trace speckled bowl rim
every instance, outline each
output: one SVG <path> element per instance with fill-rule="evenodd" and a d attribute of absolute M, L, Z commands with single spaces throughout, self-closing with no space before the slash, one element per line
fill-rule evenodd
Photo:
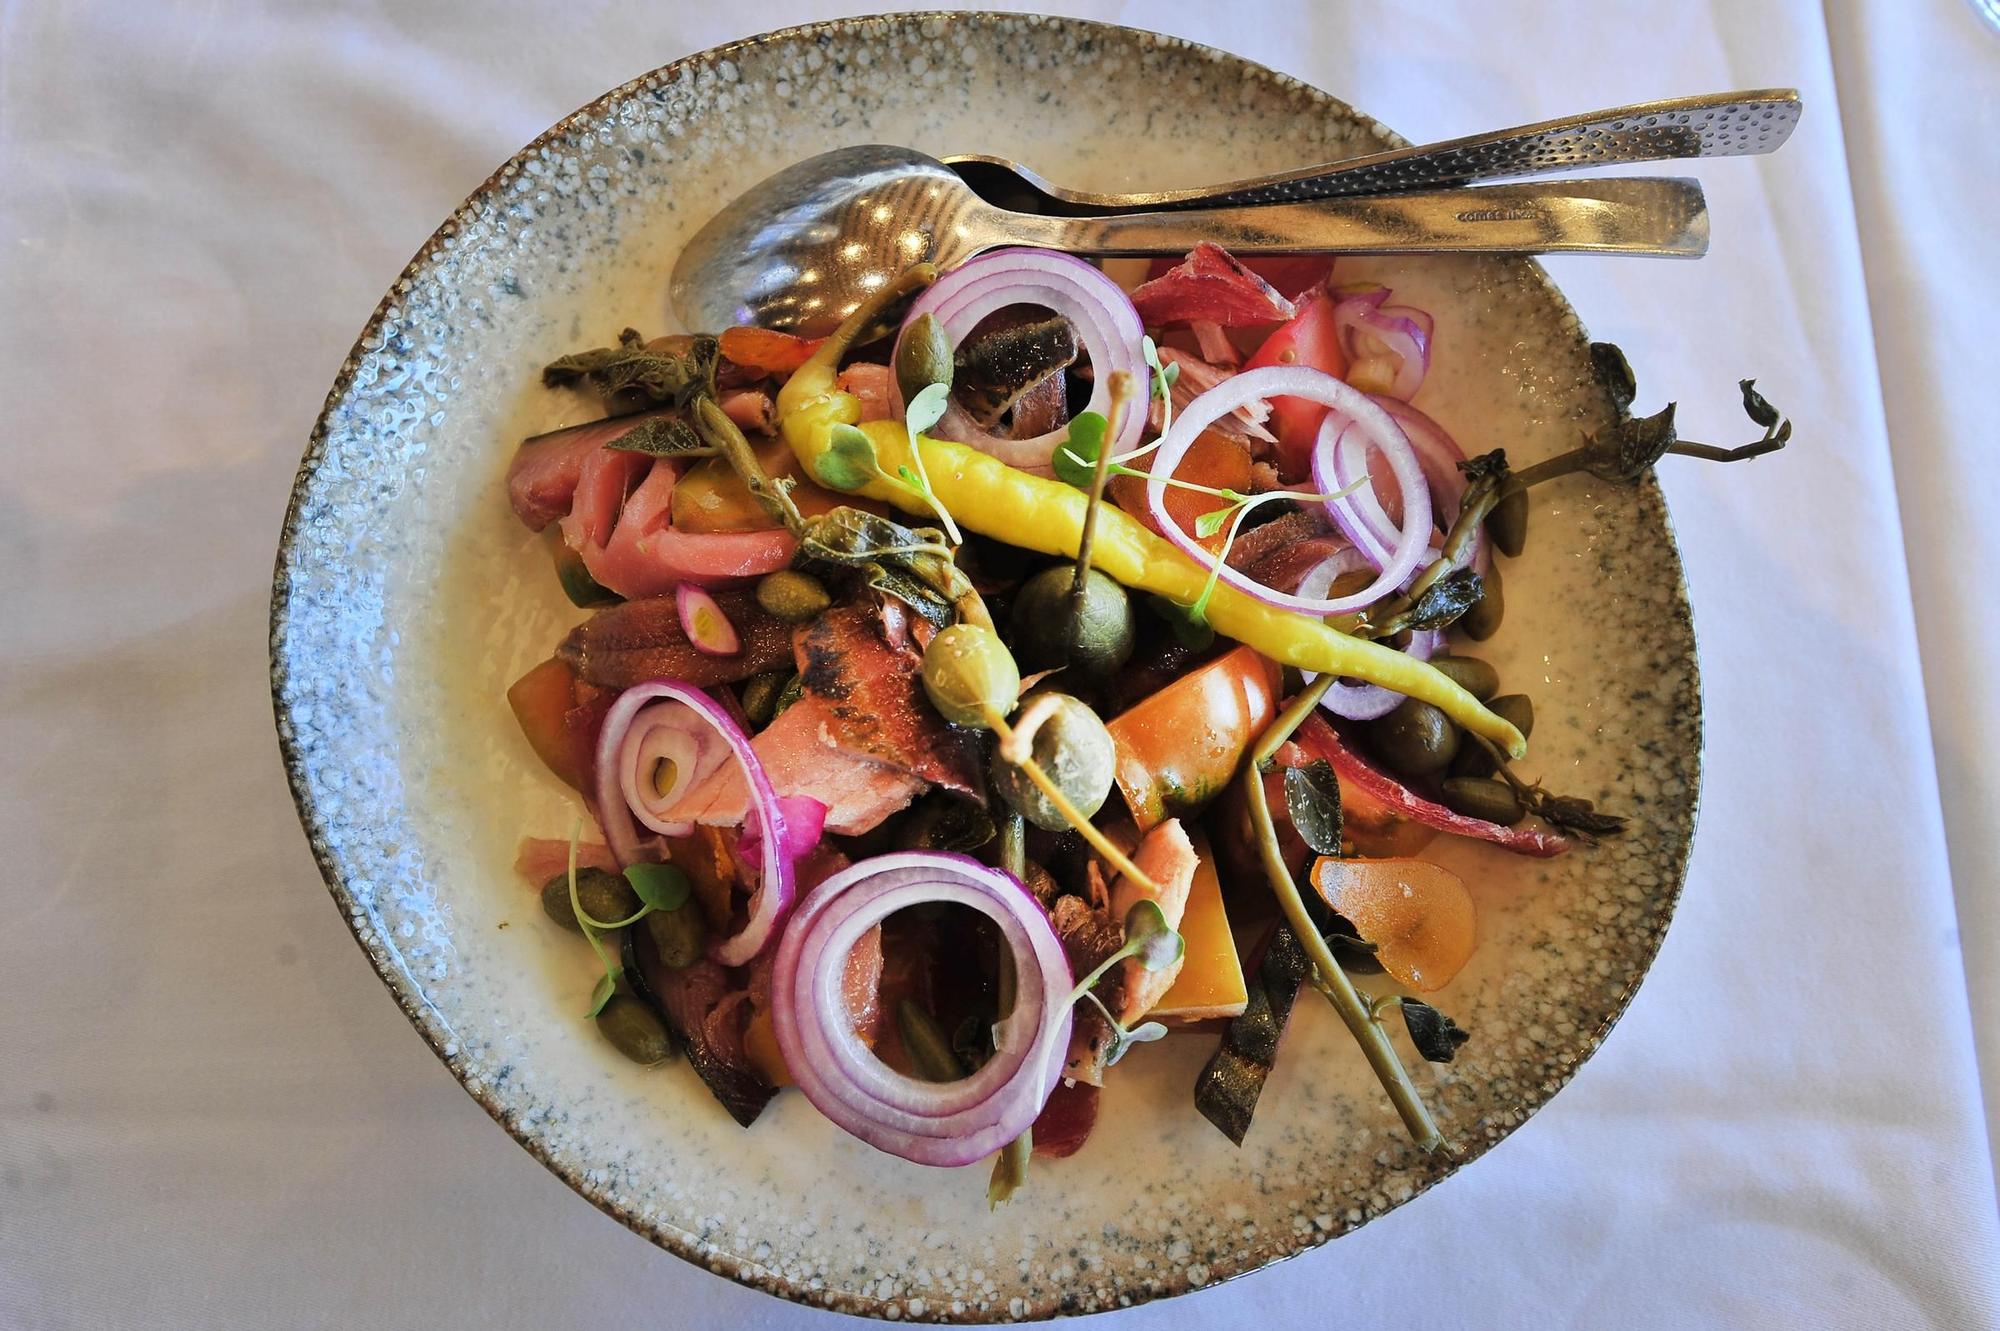
<path fill-rule="evenodd" d="M 335 377 L 310 436 L 290 494 L 274 565 L 269 637 L 271 694 L 282 759 L 297 811 L 325 884 L 364 954 L 411 1024 L 467 1093 L 528 1153 L 598 1209 L 675 1256 L 752 1288 L 830 1311 L 880 1317 L 893 1305 L 845 1290 L 808 1288 L 697 1245 L 670 1225 L 651 1223 L 618 1203 L 547 1149 L 538 1134 L 511 1124 L 492 1085 L 468 1086 L 449 1053 L 452 1035 L 386 946 L 370 944 L 354 921 L 360 907 L 330 846 L 327 827 L 313 799 L 284 699 L 287 674 L 286 632 L 290 602 L 288 580 L 305 492 L 322 459 L 332 414 L 352 385 L 361 358 L 403 289 L 474 214 L 475 205 L 547 146 L 618 101 L 691 67 L 774 42 L 845 33 L 872 22 L 934 19 L 946 22 L 1020 20 L 1141 37 L 1216 60 L 1228 60 L 1263 73 L 1281 90 L 1297 91 L 1364 124 L 1396 147 L 1408 143 L 1393 131 L 1319 88 L 1219 48 L 1144 29 L 1072 17 L 991 11 L 912 11 L 818 21 L 774 30 L 687 55 L 619 85 L 562 118 L 508 159 L 469 194 L 417 251 L 385 292 Z M 1649 473 L 1640 486 L 1658 512 L 1676 574 L 1671 612 L 1685 620 L 1689 647 L 1684 665 L 1695 704 L 1693 751 L 1688 755 L 1691 797 L 1686 836 L 1662 867 L 1669 879 L 1657 928 L 1640 945 L 1640 961 L 1600 1024 L 1583 1035 L 1567 1070 L 1536 1085 L 1539 1098 L 1521 1105 L 1520 1118 L 1457 1157 L 1400 1201 L 1361 1220 L 1361 1225 L 1414 1200 L 1512 1135 L 1559 1092 L 1601 1046 L 1649 972 L 1678 909 L 1700 815 L 1704 738 L 1697 640 L 1677 537 L 1658 481 Z M 1360 1224 L 1301 1234 L 1292 1249 L 1275 1255 L 1213 1264 L 1206 1290 L 1320 1247 Z M 1071 1310 L 1052 1302 L 1017 1317 L 1003 1309 L 936 1320 L 970 1322 L 1031 1320 L 1109 1310 Z M 1569 314 L 1580 340 L 1588 337 L 1563 293 L 1532 258 L 1524 264 L 1558 311 Z M 1122 1307 L 1197 1291 L 1155 1291 L 1135 1284 Z"/>

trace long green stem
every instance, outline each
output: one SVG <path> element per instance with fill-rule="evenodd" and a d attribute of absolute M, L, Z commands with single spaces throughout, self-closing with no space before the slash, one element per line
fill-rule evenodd
<path fill-rule="evenodd" d="M 988 1190 L 989 1208 L 1008 1201 L 1026 1184 L 1033 1144 L 1033 1132 L 1030 1126 L 995 1155 Z M 1026 879 L 1025 819 L 1020 813 L 1009 811 L 1002 825 L 1000 851 L 1001 867 L 1025 883 Z M 1015 1001 L 1018 978 L 1011 957 L 1003 951 L 997 982 L 997 1012 L 1003 1017 L 1011 1012 Z"/>
<path fill-rule="evenodd" d="M 1268 878 L 1286 919 L 1317 971 L 1315 986 L 1326 996 L 1359 1045 L 1416 1144 L 1429 1154 L 1448 1149 L 1448 1143 L 1434 1122 L 1381 1024 L 1375 1019 L 1312 920 L 1279 848 L 1262 777 L 1262 768 L 1315 708 L 1334 677 L 1323 674 L 1283 710 L 1252 752 L 1244 776 L 1254 829 L 1258 835 L 1260 855 Z"/>

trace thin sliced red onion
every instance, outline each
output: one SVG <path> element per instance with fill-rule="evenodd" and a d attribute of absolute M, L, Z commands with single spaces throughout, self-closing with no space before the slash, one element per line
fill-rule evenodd
<path fill-rule="evenodd" d="M 916 851 L 875 856 L 838 872 L 813 889 L 786 928 L 776 956 L 772 992 L 774 1033 L 786 1066 L 809 1101 L 838 1126 L 878 1149 L 924 1165 L 957 1166 L 981 1161 L 1030 1126 L 1059 1079 L 1071 1028 L 1069 963 L 1046 914 L 1031 893 L 1013 876 L 962 855 Z M 1017 984 L 1014 1010 L 994 1028 L 996 1051 L 974 1074 L 941 1084 L 915 1078 L 891 1069 L 861 1041 L 845 1004 L 846 959 L 863 933 L 900 909 L 925 903 L 957 903 L 992 918 L 1014 962 Z"/>
<path fill-rule="evenodd" d="M 1144 394 L 1150 386 L 1140 344 L 1145 332 L 1127 294 L 1110 278 L 1083 260 L 1050 249 L 1006 248 L 977 256 L 942 277 L 912 303 L 903 328 L 926 313 L 935 314 L 954 348 L 986 317 L 1011 305 L 1032 305 L 1046 308 L 1069 320 L 1090 360 L 1094 387 L 1086 409 L 1108 415 L 1110 375 L 1121 370 L 1131 375 L 1134 392 Z M 965 443 L 1020 469 L 1048 472 L 1054 449 L 1068 437 L 1066 427 L 1018 441 L 987 431 L 954 402 L 929 433 L 936 437 Z M 1136 410 L 1127 413 L 1117 437 L 1106 444 L 1115 452 L 1127 451 L 1139 444 L 1146 414 Z M 895 402 L 899 416 L 903 405 L 898 390 Z"/>
<path fill-rule="evenodd" d="M 1380 428 L 1367 428 L 1362 418 L 1343 419 L 1339 410 L 1330 411 L 1321 424 L 1312 459 L 1312 476 L 1322 492 L 1336 493 L 1370 477 L 1370 449 L 1386 462 L 1399 495 L 1400 519 L 1391 525 L 1371 483 L 1329 503 L 1328 509 L 1336 524 L 1381 570 L 1372 586 L 1343 600 L 1342 610 L 1357 609 L 1402 586 L 1418 566 L 1433 536 L 1431 496 L 1416 456 L 1403 432 L 1371 399 L 1369 409 L 1379 413 Z"/>
<path fill-rule="evenodd" d="M 722 760 L 722 748 L 741 765 L 750 795 L 746 820 L 754 820 L 758 854 L 758 873 L 742 929 L 710 942 L 710 959 L 727 966 L 748 964 L 773 938 L 795 900 L 793 862 L 797 854 L 780 802 L 748 738 L 727 710 L 696 686 L 681 681 L 657 680 L 627 688 L 607 711 L 597 752 L 598 815 L 609 845 L 622 867 L 638 861 L 643 855 L 634 821 L 635 813 L 645 820 L 652 812 L 645 801 L 631 798 L 651 786 L 652 763 L 645 761 L 649 732 L 661 731 L 660 749 L 680 743 L 671 736 L 703 725 L 722 741 L 709 771 Z M 677 779 L 676 794 L 684 789 Z"/>
<path fill-rule="evenodd" d="M 738 654 L 741 649 L 741 639 L 733 624 L 710 594 L 690 583 L 682 583 L 675 592 L 677 614 L 681 626 L 690 644 L 699 652 L 713 656 L 729 656 Z"/>
<path fill-rule="evenodd" d="M 1431 315 L 1416 307 L 1383 305 L 1389 290 L 1380 288 L 1342 298 L 1336 305 L 1332 316 L 1350 366 L 1373 355 L 1364 351 L 1359 338 L 1365 334 L 1397 362 L 1386 395 L 1406 401 L 1417 392 L 1429 367 L 1429 352 L 1434 326 Z"/>
<path fill-rule="evenodd" d="M 1349 720 L 1371 720 L 1386 714 L 1404 701 L 1405 695 L 1376 685 L 1355 685 L 1336 680 L 1323 695 L 1321 706 Z M 1335 580 L 1344 574 L 1374 568 L 1366 556 L 1356 547 L 1348 546 L 1332 554 L 1308 571 L 1300 581 L 1298 589 L 1301 595 L 1325 596 Z M 1426 630 L 1413 633 L 1406 653 L 1417 660 L 1428 660 L 1444 643 L 1444 633 Z M 1306 680 L 1310 682 L 1317 676 L 1307 673 Z"/>
<path fill-rule="evenodd" d="M 1314 454 L 1313 476 L 1322 494 L 1332 495 L 1340 488 L 1331 482 L 1333 444 L 1341 430 L 1353 427 L 1359 440 L 1385 454 L 1403 491 L 1403 529 L 1375 583 L 1361 592 L 1331 600 L 1279 592 L 1230 567 L 1220 566 L 1218 579 L 1268 605 L 1318 615 L 1341 613 L 1361 608 L 1402 584 L 1422 554 L 1432 532 L 1429 495 L 1413 452 L 1392 418 L 1366 395 L 1324 372 L 1304 365 L 1270 365 L 1239 373 L 1195 399 L 1160 441 L 1147 486 L 1147 503 L 1158 530 L 1204 568 L 1217 563 L 1165 510 L 1166 478 L 1172 476 L 1201 432 L 1248 400 L 1281 396 L 1302 398 L 1329 407 Z M 1356 536 L 1348 524 L 1359 526 L 1345 500 L 1329 500 L 1328 509 L 1352 541 Z"/>
<path fill-rule="evenodd" d="M 1467 453 L 1441 425 L 1427 414 L 1405 402 L 1379 395 L 1373 399 L 1396 421 L 1413 448 L 1431 493 L 1436 524 L 1443 531 L 1456 521 L 1468 481 L 1458 464 L 1468 459 Z M 1465 566 L 1477 563 L 1486 549 L 1483 523 L 1461 556 L 1459 564 Z"/>

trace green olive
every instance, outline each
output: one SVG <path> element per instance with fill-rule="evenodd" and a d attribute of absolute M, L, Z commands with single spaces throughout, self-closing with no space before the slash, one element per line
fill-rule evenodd
<path fill-rule="evenodd" d="M 594 868 L 578 869 L 576 901 L 590 918 L 601 923 L 610 923 L 626 919 L 640 908 L 641 902 L 635 891 L 623 876 Z M 541 903 L 546 914 L 559 925 L 573 932 L 582 933 L 582 927 L 571 905 L 567 873 L 551 878 L 541 891 Z"/>
<path fill-rule="evenodd" d="M 1510 826 L 1520 821 L 1525 813 L 1522 802 L 1514 790 L 1506 782 L 1483 776 L 1459 776 L 1446 779 L 1441 786 L 1442 803 L 1462 815 Z"/>
<path fill-rule="evenodd" d="M 1499 685 L 1498 673 L 1493 666 L 1481 659 L 1467 656 L 1445 655 L 1430 658 L 1429 664 L 1482 701 L 1489 699 L 1497 693 Z"/>
<path fill-rule="evenodd" d="M 661 964 L 671 970 L 683 970 L 698 963 L 705 953 L 706 937 L 706 923 L 699 906 L 691 901 L 676 910 L 650 912 L 638 924 L 645 928 L 655 944 Z"/>
<path fill-rule="evenodd" d="M 1510 557 L 1518 557 L 1524 549 L 1529 515 L 1527 491 L 1518 489 L 1510 492 L 1490 510 L 1485 521 L 1486 531 L 1502 554 Z"/>
<path fill-rule="evenodd" d="M 1020 672 L 1015 660 L 997 634 L 990 629 L 961 622 L 934 635 L 923 656 L 922 677 L 926 694 L 937 711 L 947 720 L 955 724 L 985 728 L 989 711 L 1005 716 L 1013 711 L 1020 692 Z"/>
<path fill-rule="evenodd" d="M 1484 595 L 1459 619 L 1458 624 L 1474 641 L 1485 641 L 1499 630 L 1504 611 L 1504 599 L 1501 576 L 1497 564 L 1480 570 Z"/>
<path fill-rule="evenodd" d="M 1101 719 L 1088 706 L 1066 694 L 1047 694 L 1055 700 L 1054 709 L 1034 732 L 1030 752 L 1035 762 L 1079 812 L 1089 818 L 1101 808 L 1111 789 L 1116 765 L 1115 746 Z M 1062 831 L 1070 827 L 1067 819 L 1022 770 L 996 753 L 992 768 L 993 783 L 1004 799 L 1030 822 L 1048 831 Z"/>
<path fill-rule="evenodd" d="M 1067 678 L 1084 682 L 1102 682 L 1117 672 L 1131 656 L 1134 644 L 1134 617 L 1128 593 L 1117 581 L 1093 567 L 1086 576 L 1081 607 L 1073 600 L 1075 564 L 1061 563 L 1045 569 L 1028 580 L 1017 593 L 1008 624 L 1020 663 L 1031 672 L 1067 666 Z"/>
<path fill-rule="evenodd" d="M 1532 733 L 1534 722 L 1533 704 L 1530 698 L 1523 694 L 1507 694 L 1486 700 L 1486 708 L 1512 723 L 1525 738 Z M 1493 758 L 1484 745 L 1474 742 L 1466 742 L 1451 767 L 1452 776 L 1491 776 L 1497 770 Z"/>
<path fill-rule="evenodd" d="M 766 725 L 775 718 L 780 698 L 788 686 L 799 678 L 793 671 L 773 671 L 754 676 L 743 685 L 741 699 L 745 714 L 753 724 L 760 727 Z"/>
<path fill-rule="evenodd" d="M 595 1019 L 599 1032 L 624 1056 L 637 1063 L 650 1066 L 664 1061 L 675 1053 L 672 1038 L 660 1016 L 644 1000 L 619 992 L 611 997 Z"/>
<path fill-rule="evenodd" d="M 1375 753 L 1391 771 L 1406 777 L 1424 777 L 1443 771 L 1458 753 L 1462 738 L 1458 729 L 1441 709 L 1415 698 L 1407 698 L 1391 712 L 1365 724 L 1367 737 Z"/>
<path fill-rule="evenodd" d="M 799 623 L 812 619 L 828 608 L 831 599 L 824 585 L 811 575 L 788 569 L 768 574 L 758 582 L 755 595 L 759 605 L 770 614 L 786 623 Z"/>
<path fill-rule="evenodd" d="M 940 320 L 933 314 L 927 312 L 916 319 L 903 331 L 896 353 L 895 369 L 898 387 L 905 402 L 912 401 L 923 389 L 940 382 L 949 387 L 953 381 L 954 367 L 953 349 Z"/>

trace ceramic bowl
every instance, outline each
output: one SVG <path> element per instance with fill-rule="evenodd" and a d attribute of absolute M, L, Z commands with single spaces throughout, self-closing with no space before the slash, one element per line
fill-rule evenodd
<path fill-rule="evenodd" d="M 1115 1072 L 1097 1132 L 1074 1159 L 1036 1165 L 1027 1202 L 988 1211 L 983 1169 L 931 1170 L 873 1152 L 787 1093 L 747 1132 L 728 1120 L 682 1062 L 644 1071 L 621 1061 L 581 1018 L 593 978 L 588 953 L 545 919 L 510 866 L 521 835 L 567 836 L 576 813 L 521 740 L 501 694 L 578 616 L 561 597 L 544 549 L 508 512 L 502 476 L 516 441 L 577 409 L 539 388 L 540 365 L 631 326 L 668 331 L 665 280 L 678 244 L 721 202 L 784 164 L 840 145 L 891 141 L 938 154 L 978 149 L 1030 162 L 1053 179 L 1106 190 L 1201 183 L 1398 145 L 1390 132 L 1326 94 L 1224 53 L 1137 31 L 1067 20 L 962 13 L 861 19 L 794 29 L 694 55 L 606 94 L 520 151 L 444 223 L 386 295 L 337 378 L 303 459 L 278 555 L 270 640 L 278 731 L 303 822 L 338 909 L 414 1027 L 501 1126 L 590 1201 L 674 1253 L 749 1285 L 829 1308 L 910 1319 L 1005 1320 L 1104 1309 L 1193 1290 L 1326 1242 L 1411 1199 L 1516 1129 L 1575 1073 L 1620 1014 L 1655 953 L 1682 882 L 1696 805 L 1700 732 L 1694 643 L 1675 546 L 1658 490 L 1566 480 L 1537 493 L 1529 553 L 1506 566 L 1507 623 L 1486 653 L 1538 709 L 1529 771 L 1632 816 L 1628 835 L 1554 861 L 1520 860 L 1471 843 L 1438 844 L 1434 853 L 1466 876 L 1481 911 L 1478 955 L 1434 1001 L 1474 1034 L 1453 1065 L 1433 1067 L 1404 1054 L 1459 1154 L 1455 1163 L 1414 1150 L 1332 1011 L 1305 995 L 1244 1147 L 1234 1147 L 1192 1109 L 1189 1090 L 1215 1039 L 1191 1034 L 1140 1048 Z M 1342 277 L 1377 277 L 1437 316 L 1434 368 L 1417 400 L 1473 451 L 1504 445 L 1519 465 L 1558 450 L 1613 418 L 1575 314 L 1531 261 L 1342 260 Z"/>

